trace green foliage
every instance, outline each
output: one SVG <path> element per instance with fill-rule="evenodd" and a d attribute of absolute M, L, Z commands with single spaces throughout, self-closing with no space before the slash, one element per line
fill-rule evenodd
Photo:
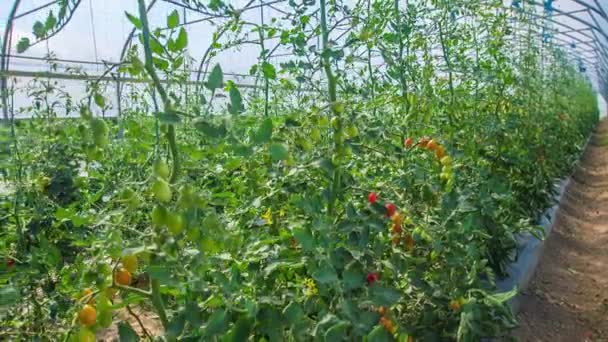
<path fill-rule="evenodd" d="M 141 38 L 129 49 L 121 72 L 155 81 L 123 92 L 121 118 L 102 118 L 92 113 L 112 107 L 102 95 L 103 82 L 89 83 L 87 100 L 76 99 L 48 80 L 33 80 L 25 90 L 33 103 L 22 111 L 33 116 L 31 120 L 17 120 L 0 135 L 0 257 L 0 312 L 3 328 L 14 339 L 87 338 L 115 321 L 121 341 L 138 340 L 135 331 L 117 310 L 151 311 L 167 340 L 298 340 L 437 341 L 450 340 L 475 341 L 487 336 L 504 336 L 516 324 L 506 303 L 516 292 L 496 293 L 494 280 L 504 275 L 517 250 L 517 233 L 540 233 L 533 221 L 551 204 L 555 180 L 568 175 L 597 119 L 596 95 L 587 79 L 576 70 L 561 51 L 525 34 L 514 44 L 511 19 L 524 26 L 526 20 L 494 3 L 413 2 L 406 8 L 395 8 L 395 1 L 375 1 L 348 6 L 328 1 L 324 25 L 317 21 L 318 7 L 310 3 L 291 3 L 295 21 L 250 25 L 222 1 L 212 1 L 209 10 L 232 14 L 220 23 L 201 72 L 214 65 L 199 85 L 190 85 L 188 37 L 176 10 L 167 15 L 167 31 L 150 28 L 146 18 L 125 14 Z M 271 51 L 264 47 L 250 74 L 269 89 L 263 93 L 226 79 L 216 55 L 238 46 L 259 30 L 277 37 L 295 58 L 270 65 Z M 96 302 L 98 321 L 92 328 L 82 328 L 74 318 L 86 299 L 80 296 L 89 287 Z M 129 287 L 117 286 L 116 273 L 124 256 L 135 256 L 139 264 Z M 50 18 L 36 26 L 37 36 L 43 37 L 66 16 L 57 11 L 56 24 Z M 331 29 L 340 18 L 349 24 L 344 44 Z M 80 119 L 60 118 L 75 100 L 81 111 Z M 387 217 L 387 203 L 394 203 L 398 215 Z M 451 20 L 453 10 L 472 20 Z M 329 35 L 321 50 L 316 47 L 324 32 Z M 369 192 L 377 193 L 377 203 L 368 203 Z"/>

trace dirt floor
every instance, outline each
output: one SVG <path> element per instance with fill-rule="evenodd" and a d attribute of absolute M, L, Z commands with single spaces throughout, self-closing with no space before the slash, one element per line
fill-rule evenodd
<path fill-rule="evenodd" d="M 608 143 L 608 120 L 603 120 L 592 138 L 573 176 L 560 205 L 553 230 L 546 242 L 545 249 L 537 270 L 529 286 L 522 294 L 522 304 L 518 318 L 521 325 L 513 334 L 519 341 L 566 341 L 570 342 L 587 341 L 608 341 Z"/>

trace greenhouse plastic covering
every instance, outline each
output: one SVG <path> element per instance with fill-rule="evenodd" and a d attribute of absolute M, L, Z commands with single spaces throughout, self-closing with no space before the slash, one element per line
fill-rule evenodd
<path fill-rule="evenodd" d="M 0 28 L 11 44 L 4 55 L 2 72 L 26 83 L 37 72 L 49 71 L 51 67 L 45 58 L 51 54 L 56 63 L 53 74 L 59 78 L 68 92 L 76 92 L 84 86 L 83 81 L 62 79 L 61 75 L 75 69 L 85 72 L 91 77 L 102 74 L 108 66 L 120 62 L 124 47 L 129 41 L 133 26 L 124 13 L 137 13 L 137 2 L 120 0 L 69 0 L 69 8 L 73 8 L 69 22 L 55 35 L 31 47 L 24 53 L 17 53 L 19 41 L 26 38 L 32 42 L 36 40 L 32 29 L 38 21 L 44 21 L 49 13 L 63 0 L 39 0 L 21 1 L 10 19 L 15 0 L 4 0 L 0 10 Z M 608 1 L 602 0 L 505 0 L 504 5 L 516 11 L 529 11 L 538 29 L 539 39 L 561 46 L 582 72 L 587 73 L 603 98 L 608 92 Z M 211 42 L 217 27 L 228 19 L 197 5 L 197 1 L 183 0 L 158 0 L 150 3 L 150 22 L 157 27 L 164 26 L 166 14 L 175 9 L 183 16 L 185 28 L 190 38 L 189 57 L 198 62 Z M 253 78 L 249 76 L 249 70 L 260 54 L 260 45 L 255 43 L 255 37 L 250 41 L 220 52 L 216 59 L 222 61 L 224 73 L 236 82 L 247 85 L 253 85 Z M 252 23 L 280 22 L 290 10 L 287 0 L 239 0 L 226 2 L 231 8 L 242 10 L 242 18 Z M 267 41 L 272 53 L 269 60 L 276 64 L 293 59 L 288 50 L 282 51 L 279 45 L 279 36 Z M 28 103 L 27 96 L 16 97 L 15 108 Z M 408 0 L 400 0 L 402 5 L 406 5 Z M 193 80 L 198 77 L 193 69 Z M 6 34 L 11 23 L 13 29 Z M 347 30 L 346 26 L 337 30 Z"/>

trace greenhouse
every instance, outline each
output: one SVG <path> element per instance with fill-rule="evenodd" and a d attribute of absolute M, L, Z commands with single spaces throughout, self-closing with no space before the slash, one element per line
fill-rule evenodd
<path fill-rule="evenodd" d="M 0 341 L 536 341 L 608 341 L 608 76 L 608 1 L 597 0 L 0 0 Z"/>

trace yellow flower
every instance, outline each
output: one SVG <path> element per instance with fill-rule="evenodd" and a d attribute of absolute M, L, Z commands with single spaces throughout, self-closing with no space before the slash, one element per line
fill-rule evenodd
<path fill-rule="evenodd" d="M 260 216 L 264 219 L 265 219 L 268 225 L 272 225 L 273 221 L 272 220 L 272 212 L 271 208 L 268 208 L 266 212 Z"/>
<path fill-rule="evenodd" d="M 313 279 L 308 278 L 303 281 L 304 285 L 304 294 L 309 297 L 318 294 L 318 289 L 316 283 Z"/>

